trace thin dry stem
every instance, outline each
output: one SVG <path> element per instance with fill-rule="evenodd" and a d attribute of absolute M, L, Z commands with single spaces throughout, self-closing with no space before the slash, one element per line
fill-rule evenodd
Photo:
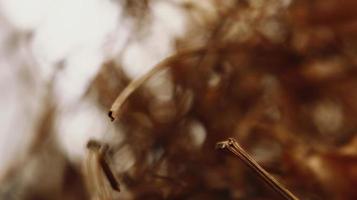
<path fill-rule="evenodd" d="M 239 144 L 235 139 L 231 138 L 221 142 L 218 142 L 216 148 L 223 149 L 227 149 L 234 154 L 259 176 L 263 181 L 271 187 L 271 188 L 285 199 L 290 200 L 299 200 L 299 198 L 298 198 L 285 187 L 280 183 L 257 163 Z"/>
<path fill-rule="evenodd" d="M 156 65 L 148 72 L 141 77 L 135 80 L 131 81 L 127 87 L 121 92 L 112 105 L 110 110 L 108 114 L 112 121 L 114 121 L 120 114 L 121 107 L 122 107 L 128 97 L 144 83 L 151 77 L 157 73 L 158 72 L 170 66 L 174 63 L 181 59 L 182 59 L 188 56 L 192 56 L 203 52 L 205 51 L 206 47 L 201 47 L 197 48 L 194 48 L 190 49 L 182 50 L 175 54 L 167 58 L 160 62 Z"/>

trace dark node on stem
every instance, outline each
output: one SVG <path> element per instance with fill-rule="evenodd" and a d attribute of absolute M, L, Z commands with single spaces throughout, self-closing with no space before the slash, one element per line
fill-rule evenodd
<path fill-rule="evenodd" d="M 108 115 L 112 122 L 113 121 L 115 120 L 115 119 L 113 115 L 113 113 L 114 112 L 110 111 L 109 110 Z"/>
<path fill-rule="evenodd" d="M 88 149 L 100 149 L 102 145 L 100 144 L 101 143 L 95 140 L 89 140 L 86 146 Z"/>

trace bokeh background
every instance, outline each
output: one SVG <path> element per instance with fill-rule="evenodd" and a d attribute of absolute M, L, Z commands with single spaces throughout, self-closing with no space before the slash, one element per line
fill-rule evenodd
<path fill-rule="evenodd" d="M 83 166 L 88 159 L 87 141 L 94 139 L 110 145 L 108 161 L 120 183 L 121 192 L 112 191 L 113 199 L 274 199 L 279 198 L 235 157 L 214 149 L 216 142 L 232 137 L 236 138 L 259 163 L 301 199 L 331 199 L 342 200 L 357 199 L 357 106 L 357 2 L 353 0 L 162 0 L 0 0 L 0 199 L 101 199 L 88 189 Z M 176 60 L 137 89 L 124 105 L 121 117 L 112 123 L 107 115 L 111 105 L 117 96 L 132 80 L 144 75 L 156 64 L 180 50 L 199 50 Z"/>

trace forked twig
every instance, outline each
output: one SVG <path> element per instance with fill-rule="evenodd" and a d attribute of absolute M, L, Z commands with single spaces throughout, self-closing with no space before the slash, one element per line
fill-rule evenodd
<path fill-rule="evenodd" d="M 267 184 L 276 192 L 284 198 L 284 199 L 289 200 L 299 200 L 299 198 L 297 197 L 286 188 L 265 170 L 244 150 L 234 138 L 230 138 L 226 140 L 219 142 L 216 144 L 216 148 L 221 149 L 226 149 L 233 153 L 234 154 L 246 165 L 251 169 Z"/>
<path fill-rule="evenodd" d="M 112 199 L 112 191 L 108 187 L 106 181 L 108 181 L 110 185 L 113 190 L 120 191 L 119 184 L 115 177 L 114 173 L 113 173 L 108 164 L 105 157 L 106 156 L 106 152 L 108 148 L 106 145 L 103 145 L 96 141 L 90 140 L 87 145 L 88 150 L 89 150 L 85 165 L 85 169 L 87 180 L 88 188 L 94 198 L 95 199 L 99 198 L 101 200 L 107 200 Z"/>

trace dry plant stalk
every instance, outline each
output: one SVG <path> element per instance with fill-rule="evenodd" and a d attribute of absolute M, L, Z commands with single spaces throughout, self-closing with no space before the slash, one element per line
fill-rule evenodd
<path fill-rule="evenodd" d="M 216 148 L 221 149 L 227 149 L 239 158 L 246 165 L 256 173 L 264 182 L 285 199 L 288 200 L 299 200 L 299 198 L 297 197 L 292 193 L 265 170 L 244 150 L 234 138 L 229 138 L 229 139 L 217 143 Z"/>
<path fill-rule="evenodd" d="M 113 173 L 108 164 L 105 157 L 108 147 L 107 145 L 103 145 L 96 141 L 90 140 L 87 145 L 88 150 L 89 150 L 85 165 L 85 170 L 87 181 L 88 189 L 91 194 L 93 199 L 106 200 L 113 199 L 113 195 L 112 191 L 108 186 L 107 180 L 113 190 L 120 191 L 119 184 L 115 177 L 114 173 Z"/>
<path fill-rule="evenodd" d="M 120 110 L 123 105 L 128 97 L 144 83 L 151 77 L 157 73 L 158 72 L 164 69 L 179 60 L 184 58 L 188 56 L 192 56 L 203 52 L 206 50 L 206 47 L 199 47 L 197 48 L 193 48 L 182 50 L 173 55 L 169 57 L 168 57 L 157 64 L 148 72 L 139 78 L 134 80 L 130 82 L 128 86 L 124 88 L 124 89 L 118 96 L 112 105 L 108 114 L 112 121 L 114 121 L 120 114 Z"/>

